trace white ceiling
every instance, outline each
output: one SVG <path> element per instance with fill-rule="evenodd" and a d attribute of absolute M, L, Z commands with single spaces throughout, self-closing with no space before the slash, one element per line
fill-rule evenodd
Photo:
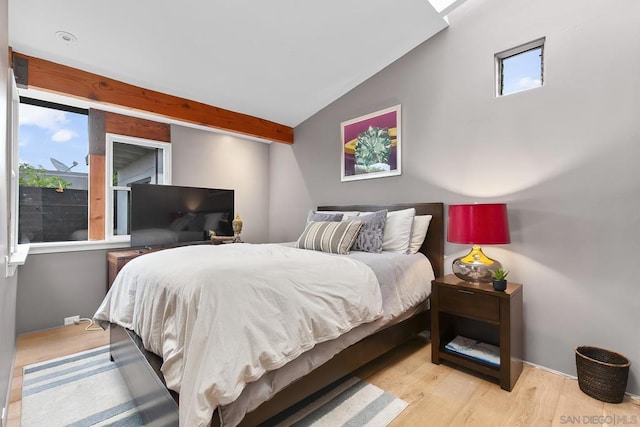
<path fill-rule="evenodd" d="M 334 0 L 314 1 L 288 0 L 113 0 L 105 2 L 94 0 L 9 0 L 9 42 L 14 51 L 60 63 L 139 86 L 262 118 L 294 127 L 447 26 L 447 22 L 427 0 Z M 77 37 L 77 43 L 66 44 L 55 36 L 57 31 L 68 31 Z"/>

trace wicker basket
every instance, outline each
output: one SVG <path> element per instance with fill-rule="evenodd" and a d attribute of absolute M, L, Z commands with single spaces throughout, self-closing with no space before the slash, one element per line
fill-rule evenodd
<path fill-rule="evenodd" d="M 630 364 L 629 360 L 620 354 L 607 350 L 595 347 L 585 346 L 575 348 L 577 372 L 579 388 L 586 394 L 594 398 L 605 402 L 614 403 L 619 403 L 623 400 L 626 389 Z"/>

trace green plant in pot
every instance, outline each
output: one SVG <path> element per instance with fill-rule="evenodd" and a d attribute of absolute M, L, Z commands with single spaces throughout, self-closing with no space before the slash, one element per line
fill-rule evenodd
<path fill-rule="evenodd" d="M 509 272 L 505 270 L 500 268 L 492 272 L 493 279 L 492 282 L 494 290 L 499 291 L 505 291 L 507 286 L 507 282 L 506 278 Z"/>

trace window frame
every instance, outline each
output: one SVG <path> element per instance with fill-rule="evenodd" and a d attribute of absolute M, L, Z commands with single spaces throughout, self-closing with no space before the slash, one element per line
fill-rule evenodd
<path fill-rule="evenodd" d="M 11 277 L 15 274 L 17 267 L 25 263 L 30 251 L 31 244 L 18 244 L 18 217 L 19 163 L 18 149 L 19 145 L 19 111 L 20 99 L 13 69 L 10 68 L 8 72 L 8 83 L 7 134 L 6 149 L 7 159 L 9 160 L 7 181 L 8 203 L 8 233 L 7 240 L 8 253 L 4 273 L 5 277 Z"/>
<path fill-rule="evenodd" d="M 11 115 L 9 126 L 10 130 L 10 137 L 8 143 L 10 146 L 10 159 L 11 163 L 10 168 L 10 191 L 9 228 L 9 253 L 10 257 L 17 253 L 19 248 L 18 239 L 18 213 L 19 205 L 18 201 L 19 187 L 19 113 L 20 98 L 14 74 L 12 69 L 9 70 L 11 105 L 10 109 Z"/>
<path fill-rule="evenodd" d="M 105 241 L 110 242 L 115 242 L 130 243 L 130 235 L 113 235 L 113 226 L 114 190 L 131 191 L 130 187 L 120 186 L 114 186 L 111 179 L 106 179 L 112 175 L 113 165 L 113 150 L 114 142 L 158 149 L 162 149 L 163 167 L 163 185 L 171 185 L 172 180 L 171 167 L 171 144 L 172 143 L 129 136 L 110 133 L 106 133 L 105 162 Z"/>
<path fill-rule="evenodd" d="M 546 36 L 503 51 L 495 54 L 494 58 L 495 68 L 495 96 L 498 98 L 522 92 L 544 86 L 544 74 L 545 70 L 544 57 Z M 541 49 L 540 58 L 540 76 L 541 82 L 540 86 L 506 94 L 503 94 L 503 82 L 504 78 L 503 73 L 503 61 L 510 58 L 539 48 Z"/>

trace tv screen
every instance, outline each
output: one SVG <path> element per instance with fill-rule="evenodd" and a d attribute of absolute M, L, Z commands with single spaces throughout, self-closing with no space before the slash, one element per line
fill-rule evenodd
<path fill-rule="evenodd" d="M 130 228 L 132 247 L 148 247 L 171 246 L 205 241 L 209 240 L 209 231 L 213 231 L 220 236 L 232 236 L 233 232 L 231 223 L 234 216 L 234 190 L 165 185 L 143 184 L 132 184 L 131 189 Z"/>

